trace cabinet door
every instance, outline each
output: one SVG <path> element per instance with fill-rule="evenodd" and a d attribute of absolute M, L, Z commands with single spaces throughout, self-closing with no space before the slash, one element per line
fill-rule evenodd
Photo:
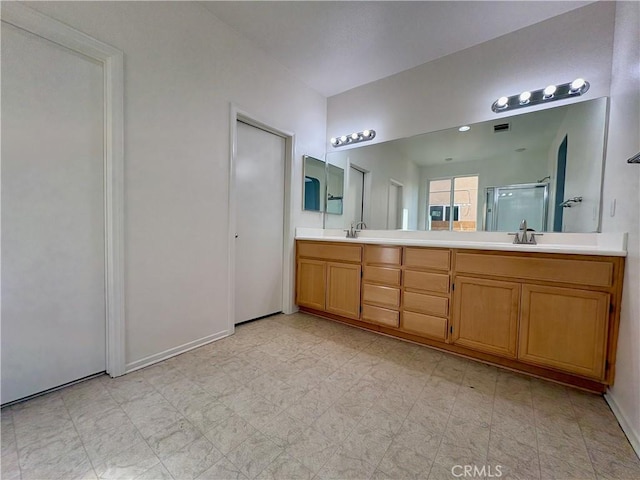
<path fill-rule="evenodd" d="M 512 358 L 516 356 L 520 287 L 518 283 L 462 277 L 456 277 L 455 282 L 452 342 L 458 345 L 493 354 Z"/>
<path fill-rule="evenodd" d="M 324 311 L 325 309 L 326 283 L 326 262 L 315 260 L 303 259 L 299 259 L 297 265 L 296 298 L 296 302 L 298 305 Z"/>
<path fill-rule="evenodd" d="M 327 262 L 327 282 L 326 311 L 349 318 L 359 319 L 360 315 L 360 301 L 361 267 L 359 264 L 350 264 Z"/>
<path fill-rule="evenodd" d="M 533 285 L 522 285 L 522 311 L 520 323 L 519 359 L 524 362 L 550 367 L 598 379 L 604 379 L 610 295 L 606 293 L 564 288 Z"/>

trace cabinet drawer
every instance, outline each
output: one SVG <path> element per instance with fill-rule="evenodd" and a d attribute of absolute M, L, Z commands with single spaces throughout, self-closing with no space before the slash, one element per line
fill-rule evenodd
<path fill-rule="evenodd" d="M 401 270 L 392 268 L 380 267 L 376 267 L 368 265 L 364 267 L 364 272 L 363 277 L 365 281 L 370 281 L 376 283 L 380 283 L 392 286 L 400 287 L 401 274 Z"/>
<path fill-rule="evenodd" d="M 401 259 L 402 247 L 371 245 L 364 245 L 364 261 L 368 264 L 378 264 L 395 265 L 399 266 L 401 263 Z"/>
<path fill-rule="evenodd" d="M 317 243 L 297 242 L 297 255 L 300 257 L 306 257 L 330 260 L 353 262 L 360 262 L 362 255 L 362 249 L 360 245 L 353 245 L 329 243 Z"/>
<path fill-rule="evenodd" d="M 536 280 L 577 284 L 582 285 L 607 287 L 612 285 L 614 267 L 613 262 L 547 258 L 531 256 L 524 257 L 465 253 L 457 253 L 456 258 L 456 272 Z"/>
<path fill-rule="evenodd" d="M 404 277 L 404 284 L 405 288 L 409 288 L 447 294 L 449 293 L 450 279 L 448 274 L 442 274 L 409 270 L 405 270 Z"/>
<path fill-rule="evenodd" d="M 450 267 L 450 251 L 447 249 L 417 248 L 405 247 L 404 262 L 405 267 L 413 267 L 448 271 Z"/>
<path fill-rule="evenodd" d="M 399 312 L 378 307 L 365 304 L 364 303 L 362 313 L 362 320 L 396 328 L 399 326 Z"/>
<path fill-rule="evenodd" d="M 393 308 L 398 308 L 400 304 L 400 290 L 396 288 L 367 284 L 363 284 L 363 302 L 376 304 Z"/>
<path fill-rule="evenodd" d="M 404 309 L 427 314 L 442 316 L 448 316 L 449 302 L 448 298 L 404 291 Z"/>
<path fill-rule="evenodd" d="M 433 316 L 410 312 L 403 312 L 402 319 L 402 329 L 420 336 L 425 336 L 444 341 L 446 339 L 447 319 Z"/>

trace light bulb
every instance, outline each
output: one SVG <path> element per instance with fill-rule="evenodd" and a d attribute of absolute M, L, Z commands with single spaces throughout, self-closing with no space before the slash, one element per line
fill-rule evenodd
<path fill-rule="evenodd" d="M 469 126 L 465 125 L 458 128 L 460 129 L 457 129 L 461 132 L 465 132 L 470 130 L 472 128 Z"/>
<path fill-rule="evenodd" d="M 571 92 L 576 92 L 583 88 L 585 84 L 585 80 L 581 78 L 577 78 L 570 84 L 570 88 Z"/>
<path fill-rule="evenodd" d="M 340 137 L 340 139 L 342 142 L 346 142 L 347 140 L 347 136 L 344 136 L 344 135 Z"/>
<path fill-rule="evenodd" d="M 368 130 L 364 130 L 362 133 L 364 137 L 369 137 L 371 132 Z"/>
<path fill-rule="evenodd" d="M 334 137 L 333 136 L 330 140 L 331 144 L 336 145 L 338 142 L 336 138 Z"/>
<path fill-rule="evenodd" d="M 496 106 L 499 108 L 503 108 L 507 105 L 509 100 L 508 97 L 502 96 L 496 102 Z"/>
<path fill-rule="evenodd" d="M 523 92 L 522 92 L 519 97 L 519 100 L 521 104 L 525 104 L 528 103 L 531 97 L 531 92 L 527 91 Z"/>
<path fill-rule="evenodd" d="M 557 87 L 554 85 L 548 85 L 543 91 L 544 98 L 549 98 L 553 97 L 553 96 L 556 91 Z"/>
<path fill-rule="evenodd" d="M 352 135 L 351 133 L 351 137 L 353 140 L 357 140 L 358 139 L 358 135 L 357 133 L 353 133 Z"/>

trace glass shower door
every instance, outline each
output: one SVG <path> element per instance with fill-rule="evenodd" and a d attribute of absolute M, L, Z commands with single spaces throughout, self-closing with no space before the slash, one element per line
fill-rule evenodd
<path fill-rule="evenodd" d="M 494 204 L 492 210 L 493 231 L 518 231 L 521 220 L 526 219 L 528 227 L 538 232 L 546 231 L 547 223 L 548 197 L 548 184 L 525 184 L 494 187 Z"/>

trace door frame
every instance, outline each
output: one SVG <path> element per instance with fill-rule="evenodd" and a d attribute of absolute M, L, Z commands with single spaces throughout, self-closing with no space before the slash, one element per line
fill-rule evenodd
<path fill-rule="evenodd" d="M 92 59 L 102 64 L 104 75 L 104 199 L 105 285 L 106 349 L 106 372 L 113 377 L 123 375 L 125 371 L 125 306 L 124 283 L 124 233 L 123 210 L 124 205 L 123 188 L 124 147 L 123 108 L 124 77 L 123 73 L 123 52 L 49 17 L 18 2 L 2 2 L 2 21 Z"/>
<path fill-rule="evenodd" d="M 236 219 L 237 208 L 235 175 L 237 159 L 237 122 L 239 121 L 281 137 L 285 139 L 284 180 L 283 242 L 283 260 L 282 311 L 287 314 L 295 312 L 294 301 L 294 280 L 295 272 L 294 239 L 295 234 L 292 222 L 293 202 L 292 204 L 293 178 L 292 172 L 295 153 L 295 134 L 285 129 L 274 127 L 275 123 L 242 110 L 239 106 L 231 101 L 230 109 L 229 189 L 228 196 L 228 312 L 227 324 L 228 334 L 233 334 L 235 330 L 235 285 L 236 273 L 235 256 L 236 252 L 235 245 Z"/>

